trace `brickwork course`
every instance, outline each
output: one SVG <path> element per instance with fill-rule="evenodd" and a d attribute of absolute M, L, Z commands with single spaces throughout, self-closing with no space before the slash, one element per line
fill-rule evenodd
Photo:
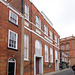
<path fill-rule="evenodd" d="M 16 61 L 16 71 L 15 75 L 36 75 L 36 58 L 39 58 L 39 64 L 44 65 L 42 67 L 42 71 L 39 73 L 46 73 L 50 72 L 55 71 L 56 68 L 55 67 L 57 61 L 58 61 L 58 70 L 59 68 L 59 46 L 58 42 L 60 37 L 59 35 L 51 25 L 47 22 L 43 16 L 35 6 L 33 3 L 28 0 L 8 0 L 5 2 L 6 1 L 1 0 L 6 3 L 2 4 L 4 3 L 0 2 L 0 75 L 8 75 L 8 65 L 9 67 L 8 62 L 9 58 L 13 57 Z M 8 47 L 8 40 L 9 32 L 8 34 L 9 29 L 17 33 L 18 35 L 18 46 L 17 50 L 13 49 Z M 28 57 L 29 57 L 28 61 L 24 60 L 24 34 L 27 34 L 29 37 L 29 52 Z M 9 12 L 10 10 L 16 14 L 17 16 L 18 14 L 18 26 L 17 26 L 9 21 Z M 41 42 L 42 48 L 42 55 L 40 56 L 36 55 L 35 52 L 35 41 L 38 40 Z M 24 15 L 25 4 L 27 4 L 29 8 L 29 20 L 26 19 Z M 40 18 L 41 22 L 41 29 L 37 28 L 36 25 L 36 16 L 37 14 Z M 45 43 L 48 47 L 48 62 L 45 62 Z M 53 48 L 53 63 L 50 62 L 51 58 L 50 57 L 50 48 Z M 44 34 L 44 25 L 46 24 L 48 28 L 48 35 Z M 51 30 L 53 34 L 52 37 L 53 35 L 53 41 L 50 37 L 50 33 L 49 30 Z M 58 59 L 56 60 L 55 59 L 55 50 L 57 50 L 57 52 L 58 56 L 57 54 Z M 55 41 L 55 34 L 57 37 L 57 44 Z M 29 26 L 25 25 L 28 24 Z M 50 65 L 51 67 L 48 66 Z M 41 68 L 40 65 L 39 67 Z M 38 29 L 38 33 L 37 31 Z M 13 8 L 10 8 L 11 7 Z M 42 61 L 42 64 L 41 63 Z"/>

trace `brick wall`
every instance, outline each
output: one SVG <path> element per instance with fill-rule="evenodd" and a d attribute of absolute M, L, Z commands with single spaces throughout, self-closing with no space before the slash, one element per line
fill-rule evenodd
<path fill-rule="evenodd" d="M 35 42 L 37 39 L 41 42 L 42 46 L 42 50 L 43 62 L 43 72 L 45 73 L 50 72 L 55 70 L 55 55 L 55 50 L 57 50 L 59 54 L 59 49 L 53 46 L 38 36 L 26 29 L 24 29 L 26 34 L 28 34 L 29 38 L 29 61 L 24 61 L 24 74 L 27 75 L 34 75 L 34 61 L 35 47 Z M 29 24 L 29 27 L 28 28 L 32 30 L 38 34 L 36 31 L 37 28 L 41 33 L 40 35 L 39 33 L 40 36 L 44 38 L 45 36 L 51 40 L 49 37 L 50 33 L 49 35 L 49 29 L 51 29 L 54 35 L 53 36 L 54 39 L 56 34 L 57 38 L 59 38 L 59 36 L 57 32 L 56 32 L 54 28 L 51 27 L 41 14 L 35 6 L 27 0 L 25 0 L 25 3 L 28 5 L 29 9 L 29 20 L 34 24 L 32 24 L 26 20 L 26 22 L 30 23 Z M 53 60 L 54 62 L 52 63 L 51 64 L 52 67 L 50 68 L 48 67 L 50 62 L 50 47 L 54 48 L 53 49 L 54 55 L 53 56 Z M 36 15 L 38 15 L 40 17 L 41 21 L 41 30 L 36 27 Z M 44 46 L 45 48 L 45 43 L 48 47 L 48 52 L 49 62 L 46 63 L 45 60 L 45 50 Z M 46 24 L 48 28 L 48 35 L 47 37 L 44 33 L 44 24 Z M 55 44 L 54 40 L 53 43 L 54 44 Z"/>
<path fill-rule="evenodd" d="M 51 27 L 41 14 L 38 10 L 33 4 L 28 1 L 30 0 L 24 0 L 24 4 L 25 6 L 25 2 L 29 7 L 29 21 L 25 19 L 25 20 L 29 25 L 29 27 L 26 26 L 25 24 L 25 26 L 30 29 L 28 31 L 25 27 L 24 30 L 24 35 L 25 33 L 28 34 L 29 38 L 29 61 L 24 61 L 24 75 L 34 75 L 34 62 L 35 46 L 35 42 L 37 39 L 40 40 L 42 47 L 43 64 L 43 73 L 45 73 L 50 72 L 55 70 L 55 50 L 57 50 L 59 54 L 59 52 L 58 45 L 56 46 L 58 47 L 52 46 L 55 45 L 55 34 L 57 37 L 58 38 L 60 37 L 57 32 L 56 32 L 54 28 Z M 0 13 L 1 11 L 0 15 L 1 13 L 0 18 L 1 18 L 0 21 L 0 44 L 1 42 L 0 46 L 0 50 L 1 52 L 0 57 L 1 55 L 0 59 L 0 63 L 1 61 L 0 67 L 3 67 L 2 69 L 0 68 L 0 74 L 2 74 L 7 75 L 8 67 L 8 59 L 11 57 L 15 58 L 17 63 L 16 67 L 17 65 L 16 71 L 17 69 L 16 74 L 16 75 L 20 75 L 20 65 L 23 63 L 20 63 L 21 59 L 20 57 L 21 51 L 21 26 L 22 22 L 21 21 L 21 17 L 18 16 L 19 19 L 18 20 L 19 23 L 18 24 L 20 25 L 16 26 L 13 24 L 9 22 L 9 11 L 10 9 L 6 7 L 6 6 L 1 3 L 0 4 Z M 17 33 L 18 33 L 18 51 L 13 50 L 8 48 L 8 31 L 9 29 Z M 21 12 L 21 0 L 13 0 L 9 2 L 11 5 L 19 11 Z M 36 15 L 38 15 L 40 17 L 41 21 L 41 30 L 36 27 Z M 48 47 L 48 52 L 49 62 L 46 63 L 45 60 L 45 48 L 44 50 L 45 43 Z M 51 68 L 49 68 L 50 58 L 50 47 L 54 48 L 53 49 L 53 63 L 51 63 Z M 44 34 L 44 24 L 46 24 L 48 28 L 48 36 Z M 53 39 L 52 41 L 49 37 L 50 33 L 49 35 L 49 29 L 51 29 L 53 33 Z M 49 38 L 53 43 L 52 43 L 53 45 L 52 45 L 49 43 L 48 43 L 46 38 L 45 37 Z M 37 29 L 41 34 L 37 33 L 36 30 Z M 30 31 L 32 30 L 33 32 Z M 58 58 L 59 60 L 59 55 Z M 56 40 L 58 41 L 58 39 Z M 58 42 L 56 43 L 58 44 Z M 42 39 L 43 38 L 45 39 Z M 6 65 L 3 65 L 4 64 Z"/>
<path fill-rule="evenodd" d="M 10 9 L 6 7 L 8 6 L 6 6 L 0 2 L 0 75 L 7 75 L 8 73 L 8 61 L 10 57 L 12 57 L 16 59 L 16 64 L 17 62 L 16 67 L 16 75 L 20 75 L 20 59 L 21 45 L 21 19 L 18 15 L 18 21 L 19 19 L 18 26 L 14 25 L 13 23 L 9 22 L 9 11 Z M 9 29 L 17 33 L 18 35 L 18 50 L 17 51 L 12 49 L 9 49 L 8 46 L 8 31 Z"/>

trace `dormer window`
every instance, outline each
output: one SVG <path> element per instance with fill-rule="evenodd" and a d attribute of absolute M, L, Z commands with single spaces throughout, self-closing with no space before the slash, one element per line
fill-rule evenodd
<path fill-rule="evenodd" d="M 37 15 L 36 18 L 36 27 L 40 29 L 41 29 L 41 21 L 39 17 Z"/>
<path fill-rule="evenodd" d="M 25 4 L 25 18 L 28 19 L 29 19 L 29 8 L 27 4 Z"/>

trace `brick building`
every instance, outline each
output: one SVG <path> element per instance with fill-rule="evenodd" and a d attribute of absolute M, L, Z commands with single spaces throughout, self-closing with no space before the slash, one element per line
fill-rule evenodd
<path fill-rule="evenodd" d="M 59 41 L 60 37 L 58 33 L 57 33 L 53 27 L 53 24 L 51 22 L 43 12 L 40 12 L 30 0 L 10 0 L 3 2 L 5 1 L 1 0 L 0 7 L 1 7 L 0 10 L 1 13 L 0 18 L 0 50 L 1 51 L 0 56 L 1 63 L 0 67 L 5 67 L 2 69 L 0 68 L 1 71 L 0 72 L 1 74 L 10 75 L 9 72 L 16 73 L 12 75 L 32 75 L 41 74 L 57 70 L 59 70 Z M 11 15 L 12 13 L 14 16 L 14 17 Z M 17 67 L 15 68 L 15 70 L 13 66 Z M 1 41 L 4 40 L 5 38 L 5 41 Z M 12 66 L 12 69 L 8 69 L 11 68 Z M 13 8 L 11 6 L 12 4 Z M 10 43 L 11 41 L 11 45 Z M 13 65 L 12 63 L 13 61 Z M 14 24 L 15 23 L 17 24 Z M 6 65 L 3 65 L 4 64 Z"/>
<path fill-rule="evenodd" d="M 5 2 L 2 0 L 0 2 L 0 75 L 20 75 L 20 65 L 21 61 L 20 63 L 21 55 L 21 20 L 22 20 L 20 16 L 20 13 L 10 5 L 6 2 Z"/>
<path fill-rule="evenodd" d="M 65 69 L 69 67 L 69 59 L 67 53 L 66 53 L 62 50 L 60 50 L 60 67 L 61 69 Z"/>
<path fill-rule="evenodd" d="M 74 55 L 75 51 L 75 37 L 73 36 L 69 36 L 71 37 L 62 38 L 60 41 L 60 48 L 68 55 L 69 59 L 69 63 L 71 66 L 75 64 L 75 53 Z"/>

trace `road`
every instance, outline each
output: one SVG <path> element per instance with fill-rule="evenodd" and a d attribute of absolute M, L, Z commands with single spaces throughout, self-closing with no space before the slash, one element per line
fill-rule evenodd
<path fill-rule="evenodd" d="M 70 70 L 67 70 L 60 72 L 53 74 L 50 75 L 75 75 L 73 71 L 71 70 L 73 69 L 68 69 Z"/>

